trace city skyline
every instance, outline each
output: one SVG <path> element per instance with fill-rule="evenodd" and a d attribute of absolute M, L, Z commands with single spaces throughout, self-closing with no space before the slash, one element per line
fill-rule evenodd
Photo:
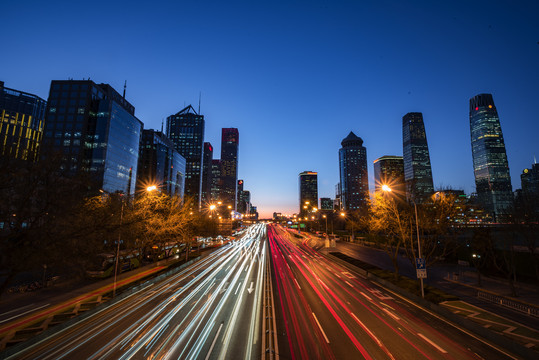
<path fill-rule="evenodd" d="M 127 79 L 126 99 L 137 108 L 135 115 L 143 122 L 145 129 L 160 129 L 163 119 L 190 104 L 196 107 L 201 93 L 201 112 L 207 121 L 204 140 L 216 145 L 214 150 L 218 153 L 221 128 L 236 127 L 243 133 L 238 176 L 245 180 L 262 217 L 269 217 L 274 212 L 297 212 L 297 174 L 307 168 L 319 173 L 319 197 L 335 198 L 334 189 L 339 177 L 337 150 L 344 134 L 354 131 L 368 144 L 368 168 L 370 188 L 374 189 L 373 160 L 387 154 L 402 155 L 401 119 L 407 112 L 422 112 L 425 118 L 435 188 L 450 186 L 470 193 L 475 189 L 469 129 L 468 100 L 477 94 L 490 92 L 495 97 L 506 146 L 513 190 L 520 188 L 520 175 L 539 152 L 536 144 L 539 122 L 532 106 L 537 98 L 539 47 L 537 36 L 539 25 L 533 20 L 539 5 L 533 2 L 521 4 L 517 9 L 490 2 L 408 5 L 387 1 L 380 4 L 312 3 L 245 5 L 235 3 L 227 5 L 165 4 L 151 8 L 113 4 L 107 15 L 91 9 L 81 10 L 82 4 L 61 3 L 26 5 L 11 3 L 5 5 L 7 28 L 16 28 L 24 18 L 25 31 L 15 35 L 1 34 L 2 43 L 17 56 L 1 59 L 1 78 L 6 86 L 47 99 L 50 81 L 88 78 L 120 90 Z M 79 42 L 83 38 L 101 38 L 110 32 L 122 34 L 122 43 L 100 44 L 100 52 L 91 52 Z M 105 26 L 83 29 L 78 25 L 98 15 Z M 193 59 L 180 55 L 179 42 L 192 45 Z M 143 15 L 148 25 L 142 31 L 135 20 Z M 170 21 L 180 12 L 190 13 L 180 21 Z M 298 144 L 308 149 L 297 154 Z"/>

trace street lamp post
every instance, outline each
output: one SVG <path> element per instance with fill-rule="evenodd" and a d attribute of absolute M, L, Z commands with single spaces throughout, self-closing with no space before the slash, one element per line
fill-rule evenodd
<path fill-rule="evenodd" d="M 418 251 L 418 258 L 421 259 L 421 250 L 420 239 L 418 221 L 418 216 L 417 205 L 414 199 L 410 198 L 414 205 L 415 214 L 416 226 L 417 241 Z M 420 281 L 421 293 L 423 299 L 424 297 L 424 290 L 423 277 L 419 277 Z M 388 185 L 384 184 L 381 189 L 385 192 L 391 192 L 392 190 Z M 417 263 L 416 261 L 416 265 L 417 267 Z"/>

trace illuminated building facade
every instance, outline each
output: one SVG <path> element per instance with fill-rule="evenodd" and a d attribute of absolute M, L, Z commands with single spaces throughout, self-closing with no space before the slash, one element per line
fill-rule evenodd
<path fill-rule="evenodd" d="M 330 198 L 320 198 L 320 209 L 323 210 L 328 211 L 332 211 L 333 209 L 334 200 Z"/>
<path fill-rule="evenodd" d="M 424 201 L 433 194 L 434 190 L 429 151 L 422 113 L 418 112 L 411 112 L 403 116 L 403 151 L 404 179 L 406 183 L 406 192 L 407 198 L 419 203 Z"/>
<path fill-rule="evenodd" d="M 299 206 L 300 210 L 299 212 L 301 216 L 305 216 L 307 214 L 312 212 L 314 208 L 318 208 L 318 195 L 317 176 L 317 172 L 305 171 L 299 174 Z"/>
<path fill-rule="evenodd" d="M 173 115 L 167 117 L 166 134 L 170 138 L 174 144 L 176 149 L 186 160 L 185 195 L 193 198 L 195 203 L 199 208 L 201 206 L 202 194 L 202 178 L 203 156 L 203 150 L 205 123 L 204 116 L 197 113 L 191 105 L 190 105 Z"/>
<path fill-rule="evenodd" d="M 480 94 L 470 99 L 470 122 L 471 142 L 477 197 L 479 204 L 491 215 L 495 222 L 506 222 L 511 213 L 513 205 L 513 195 L 508 163 L 504 141 L 498 114 L 491 94 Z"/>
<path fill-rule="evenodd" d="M 87 171 L 95 182 L 95 186 L 108 192 L 122 192 L 133 196 L 135 190 L 140 140 L 143 126 L 142 122 L 135 117 L 135 108 L 122 96 L 108 84 L 97 84 L 90 80 L 54 80 L 51 84 L 45 117 L 45 127 L 40 157 L 44 159 L 51 156 L 61 156 L 64 170 L 73 173 L 80 171 Z"/>
<path fill-rule="evenodd" d="M 33 161 L 38 159 L 39 150 L 43 134 L 43 130 L 46 106 L 46 101 L 35 95 L 20 91 L 4 87 L 4 83 L 0 80 L 0 156 L 6 158 Z"/>
<path fill-rule="evenodd" d="M 233 210 L 236 210 L 236 204 L 238 172 L 238 161 L 239 139 L 239 133 L 237 128 L 223 128 L 222 131 L 221 154 L 221 181 L 220 198 L 224 205 L 231 206 Z"/>
<path fill-rule="evenodd" d="M 139 161 L 137 173 L 137 189 L 143 191 L 147 186 L 156 185 L 163 192 L 171 196 L 184 196 L 186 159 L 174 148 L 174 144 L 162 132 L 153 130 L 143 130 L 139 154 Z"/>
<path fill-rule="evenodd" d="M 211 203 L 216 203 L 220 200 L 221 178 L 221 159 L 213 159 L 211 165 Z"/>
<path fill-rule="evenodd" d="M 210 142 L 204 142 L 203 154 L 202 175 L 202 203 L 205 205 L 212 203 L 211 195 L 212 173 L 213 148 Z"/>
<path fill-rule="evenodd" d="M 237 181 L 237 212 L 243 214 L 247 213 L 249 206 L 247 195 L 246 191 L 244 191 L 244 181 L 240 179 L 240 180 Z"/>
<path fill-rule="evenodd" d="M 366 148 L 363 145 L 363 140 L 352 132 L 341 142 L 342 147 L 339 150 L 340 188 L 340 196 L 342 210 L 358 210 L 366 208 L 369 198 L 368 176 Z"/>

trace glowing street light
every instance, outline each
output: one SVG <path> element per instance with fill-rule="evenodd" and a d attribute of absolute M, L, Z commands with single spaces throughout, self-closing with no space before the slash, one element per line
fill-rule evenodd
<path fill-rule="evenodd" d="M 152 186 L 149 186 L 145 189 L 149 192 L 151 192 L 157 189 L 157 186 L 155 185 L 150 185 Z"/>
<path fill-rule="evenodd" d="M 386 192 L 391 192 L 392 190 L 387 184 L 383 184 L 385 185 L 382 185 L 382 190 Z"/>

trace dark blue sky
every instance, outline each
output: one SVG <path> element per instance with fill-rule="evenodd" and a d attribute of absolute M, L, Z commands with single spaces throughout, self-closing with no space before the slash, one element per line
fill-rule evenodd
<path fill-rule="evenodd" d="M 239 174 L 263 216 L 278 211 L 292 213 L 298 210 L 298 173 L 305 170 L 319 171 L 319 197 L 334 197 L 335 184 L 339 181 L 338 156 L 341 141 L 351 130 L 362 138 L 367 149 L 370 183 L 373 188 L 372 160 L 384 155 L 402 155 L 402 115 L 412 111 L 423 112 L 430 151 L 435 187 L 463 188 L 467 193 L 474 191 L 468 112 L 468 99 L 479 93 L 492 93 L 500 116 L 511 170 L 513 189 L 520 188 L 520 172 L 532 164 L 534 155 L 538 155 L 539 110 L 539 1 L 473 1 L 420 1 L 407 3 L 398 0 L 366 1 L 131 1 L 122 3 L 101 1 L 9 1 L 0 5 L 2 16 L 0 78 L 9 87 L 37 94 L 46 99 L 51 79 L 86 78 L 111 84 L 121 93 L 124 80 L 128 81 L 127 98 L 136 108 L 136 116 L 149 128 L 159 129 L 162 120 L 190 103 L 197 109 L 199 91 L 202 95 L 202 112 L 206 119 L 206 140 L 214 145 L 218 159 L 220 152 L 220 128 L 237 127 L 240 133 Z"/>

